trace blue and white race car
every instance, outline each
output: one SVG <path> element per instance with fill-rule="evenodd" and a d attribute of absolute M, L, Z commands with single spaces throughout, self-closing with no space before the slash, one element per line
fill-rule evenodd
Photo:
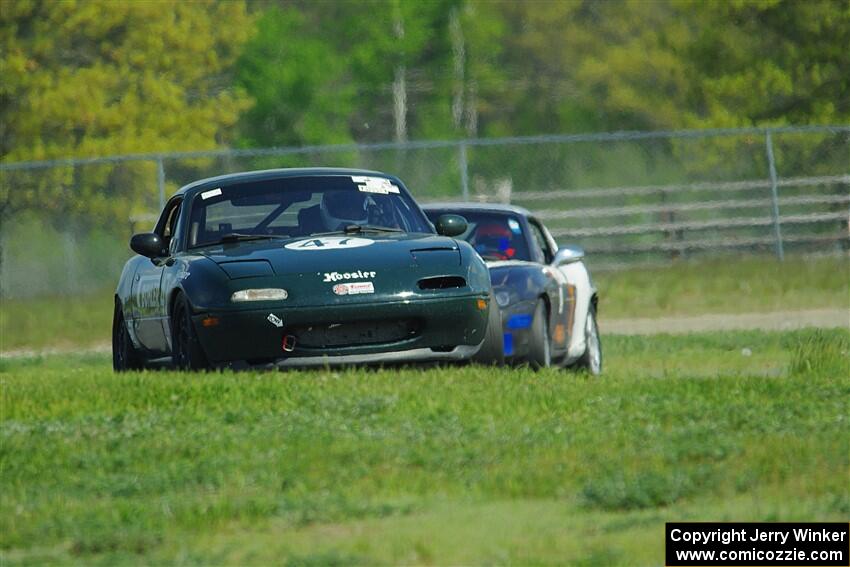
<path fill-rule="evenodd" d="M 489 269 L 494 296 L 501 310 L 504 356 L 509 363 L 527 363 L 536 369 L 555 365 L 582 369 L 596 376 L 602 372 L 602 350 L 596 317 L 598 310 L 598 294 L 583 260 L 585 254 L 581 248 L 573 246 L 559 248 L 547 228 L 527 210 L 515 206 L 492 204 L 443 203 L 426 205 L 423 209 L 432 222 L 444 214 L 462 215 L 468 222 L 467 230 L 458 237 L 469 242 L 486 262 Z"/>

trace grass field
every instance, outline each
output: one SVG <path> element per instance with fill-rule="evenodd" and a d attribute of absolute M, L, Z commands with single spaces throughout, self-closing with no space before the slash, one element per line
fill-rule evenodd
<path fill-rule="evenodd" d="M 595 278 L 603 303 L 602 314 L 614 319 L 618 318 L 690 315 L 713 313 L 740 313 L 797 310 L 824 308 L 850 308 L 850 259 L 843 257 L 806 258 L 791 256 L 781 263 L 772 258 L 728 256 L 710 260 L 678 263 L 668 268 L 649 268 L 599 273 Z"/>
<path fill-rule="evenodd" d="M 783 333 L 745 332 L 605 339 L 607 370 L 601 380 L 561 371 L 496 370 L 479 368 L 182 375 L 166 372 L 113 375 L 105 355 L 4 360 L 0 369 L 2 392 L 0 543 L 3 564 L 237 564 L 241 565 L 508 564 L 639 565 L 663 563 L 663 522 L 679 520 L 846 520 L 850 514 L 850 432 L 850 332 L 808 330 Z"/>
<path fill-rule="evenodd" d="M 850 259 L 837 257 L 804 259 L 791 257 L 780 263 L 771 258 L 726 258 L 696 262 L 683 262 L 668 268 L 647 268 L 594 274 L 600 292 L 602 320 L 641 317 L 688 315 L 711 313 L 739 313 L 822 308 L 850 308 Z M 111 288 L 96 293 L 75 297 L 53 297 L 22 300 L 6 299 L 0 301 L 0 351 L 22 348 L 58 348 L 98 344 L 109 340 L 113 305 Z"/>

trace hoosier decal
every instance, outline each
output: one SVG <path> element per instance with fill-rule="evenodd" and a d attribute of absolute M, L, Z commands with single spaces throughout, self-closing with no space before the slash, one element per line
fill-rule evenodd
<path fill-rule="evenodd" d="M 376 276 L 376 271 L 361 271 L 359 270 L 355 272 L 346 272 L 342 273 L 338 272 L 325 272 L 323 275 L 324 279 L 323 282 L 333 282 L 352 279 L 372 279 Z"/>

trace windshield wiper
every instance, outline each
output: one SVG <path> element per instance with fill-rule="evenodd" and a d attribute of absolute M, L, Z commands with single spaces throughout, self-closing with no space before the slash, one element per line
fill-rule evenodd
<path fill-rule="evenodd" d="M 371 225 L 351 225 L 353 226 L 346 227 L 346 231 L 361 232 L 367 231 L 396 233 L 405 231 L 399 228 L 388 227 Z"/>
<path fill-rule="evenodd" d="M 370 225 L 362 225 L 352 224 L 346 226 L 341 230 L 318 233 L 312 233 L 308 236 L 325 236 L 340 235 L 355 234 L 363 232 L 377 232 L 400 233 L 406 232 L 404 230 L 397 228 L 386 227 Z"/>
<path fill-rule="evenodd" d="M 224 235 L 215 243 L 231 243 L 241 241 L 261 240 L 272 239 L 280 239 L 286 237 L 275 235 L 253 234 L 229 233 Z"/>

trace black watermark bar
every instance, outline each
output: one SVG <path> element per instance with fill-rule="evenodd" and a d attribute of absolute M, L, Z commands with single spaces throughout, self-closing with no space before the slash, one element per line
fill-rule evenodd
<path fill-rule="evenodd" d="M 665 563 L 667 567 L 686 566 L 690 567 L 705 566 L 850 566 L 850 523 L 731 523 L 707 522 L 702 523 L 667 523 L 665 533 Z"/>

